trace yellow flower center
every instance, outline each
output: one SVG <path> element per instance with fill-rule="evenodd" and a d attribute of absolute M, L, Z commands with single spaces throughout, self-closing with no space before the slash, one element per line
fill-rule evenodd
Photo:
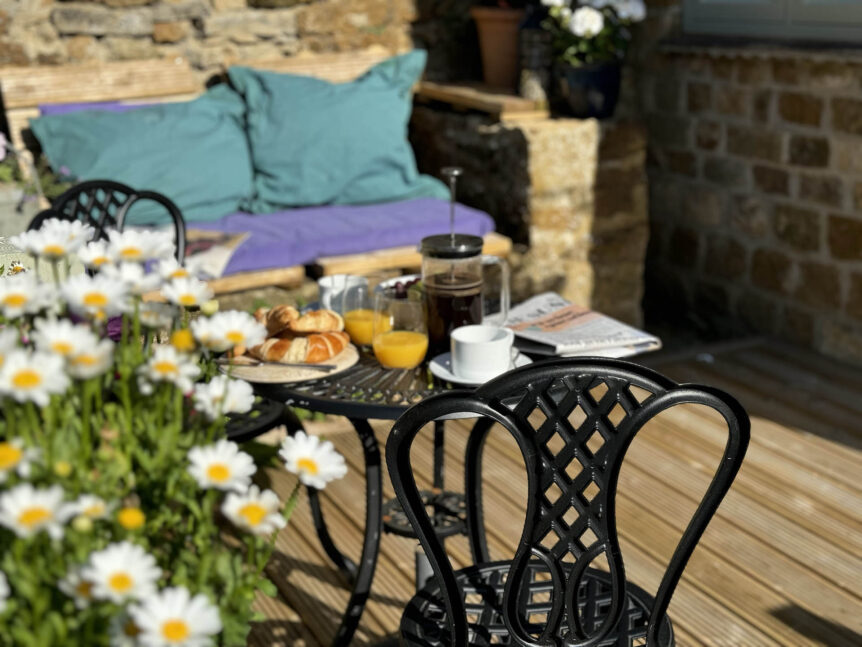
<path fill-rule="evenodd" d="M 153 363 L 153 369 L 158 373 L 162 375 L 174 374 L 178 372 L 178 366 L 173 362 L 165 360 Z"/>
<path fill-rule="evenodd" d="M 83 296 L 83 304 L 88 307 L 102 308 L 108 304 L 108 298 L 104 293 L 98 292 L 89 292 Z"/>
<path fill-rule="evenodd" d="M 53 516 L 52 512 L 47 508 L 38 506 L 25 509 L 18 517 L 18 523 L 26 528 L 31 529 L 51 519 Z"/>
<path fill-rule="evenodd" d="M 107 582 L 110 589 L 118 593 L 126 593 L 133 587 L 134 581 L 126 572 L 117 572 L 110 577 Z"/>
<path fill-rule="evenodd" d="M 206 474 L 209 479 L 216 482 L 223 482 L 228 480 L 231 476 L 231 472 L 228 466 L 222 463 L 212 463 L 207 469 Z"/>
<path fill-rule="evenodd" d="M 242 507 L 238 512 L 239 515 L 245 519 L 250 526 L 255 527 L 259 525 L 267 515 L 267 511 L 262 505 L 255 503 L 249 503 Z"/>
<path fill-rule="evenodd" d="M 25 271 L 26 268 L 22 265 L 18 264 L 13 264 L 10 269 L 10 273 L 14 275 L 18 274 Z"/>
<path fill-rule="evenodd" d="M 140 509 L 132 507 L 127 507 L 122 509 L 118 512 L 117 519 L 121 526 L 128 530 L 135 530 L 141 528 L 145 522 L 145 515 Z"/>
<path fill-rule="evenodd" d="M 14 374 L 12 378 L 12 382 L 14 386 L 20 389 L 31 389 L 39 386 L 42 382 L 42 377 L 40 373 L 31 369 L 23 369 Z"/>
<path fill-rule="evenodd" d="M 297 467 L 300 471 L 304 471 L 312 475 L 317 475 L 319 471 L 319 467 L 316 461 L 308 457 L 304 457 L 297 460 Z"/>
<path fill-rule="evenodd" d="M 239 344 L 244 341 L 245 338 L 243 333 L 240 331 L 233 330 L 226 333 L 225 338 L 229 341 L 234 344 Z"/>
<path fill-rule="evenodd" d="M 23 455 L 22 451 L 17 447 L 9 443 L 4 442 L 0 442 L 0 471 L 8 470 L 16 466 L 20 461 Z"/>
<path fill-rule="evenodd" d="M 59 340 L 51 343 L 51 348 L 54 352 L 64 356 L 70 354 L 73 350 L 73 346 L 67 341 Z"/>
<path fill-rule="evenodd" d="M 129 247 L 123 248 L 120 252 L 120 256 L 126 259 L 136 259 L 142 257 L 142 251 L 139 247 L 130 246 Z"/>
<path fill-rule="evenodd" d="M 94 503 L 83 510 L 83 514 L 88 517 L 92 518 L 96 518 L 102 516 L 105 511 L 105 507 L 103 503 Z"/>
<path fill-rule="evenodd" d="M 178 268 L 171 273 L 169 277 L 170 279 L 179 278 L 184 278 L 189 276 L 188 271 L 184 268 Z"/>
<path fill-rule="evenodd" d="M 186 329 L 178 330 L 171 334 L 170 344 L 179 351 L 184 352 L 193 350 L 195 345 L 193 336 L 190 330 Z"/>
<path fill-rule="evenodd" d="M 168 641 L 178 643 L 187 639 L 190 635 L 190 631 L 187 623 L 180 619 L 172 619 L 162 623 L 162 637 Z"/>
<path fill-rule="evenodd" d="M 12 293 L 14 294 L 9 294 L 4 297 L 3 302 L 4 305 L 10 307 L 20 307 L 27 303 L 28 299 L 26 295 L 18 293 Z"/>
<path fill-rule="evenodd" d="M 180 305 L 187 306 L 192 306 L 196 304 L 197 300 L 195 296 L 191 293 L 187 293 L 179 296 L 178 301 Z"/>
<path fill-rule="evenodd" d="M 91 264 L 95 267 L 99 267 L 106 263 L 108 263 L 110 259 L 106 256 L 99 256 L 91 259 Z"/>
<path fill-rule="evenodd" d="M 94 366 L 98 363 L 98 359 L 95 355 L 89 354 L 81 354 L 76 356 L 71 360 L 74 365 L 90 366 Z"/>
<path fill-rule="evenodd" d="M 75 593 L 79 596 L 86 599 L 90 599 L 92 595 L 92 585 L 89 581 L 81 580 L 75 587 Z"/>
<path fill-rule="evenodd" d="M 43 255 L 59 256 L 65 254 L 65 248 L 58 244 L 49 244 L 44 246 L 42 250 Z"/>
<path fill-rule="evenodd" d="M 61 460 L 54 463 L 54 473 L 58 476 L 62 478 L 68 477 L 72 471 L 72 465 L 67 461 Z"/>

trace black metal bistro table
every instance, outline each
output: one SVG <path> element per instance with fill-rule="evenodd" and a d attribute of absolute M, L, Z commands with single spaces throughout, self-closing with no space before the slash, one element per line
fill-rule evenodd
<path fill-rule="evenodd" d="M 289 405 L 327 414 L 345 416 L 351 422 L 361 442 L 366 473 L 366 514 L 365 533 L 361 555 L 358 565 L 341 553 L 334 543 L 327 529 L 316 490 L 309 488 L 309 500 L 316 532 L 327 555 L 354 587 L 333 644 L 339 647 L 349 645 L 358 625 L 368 598 L 378 556 L 382 530 L 411 538 L 414 533 L 395 499 L 384 504 L 382 497 L 381 453 L 369 419 L 396 419 L 411 405 L 447 388 L 447 384 L 430 375 L 425 364 L 413 370 L 383 369 L 373 355 L 362 353 L 359 362 L 348 370 L 336 375 L 293 384 L 255 384 L 258 395 Z M 435 511 L 434 520 L 438 534 L 442 537 L 465 532 L 463 495 L 443 490 L 443 420 L 434 423 L 433 489 L 421 494 Z M 291 428 L 302 429 L 302 424 L 292 413 L 287 412 Z"/>

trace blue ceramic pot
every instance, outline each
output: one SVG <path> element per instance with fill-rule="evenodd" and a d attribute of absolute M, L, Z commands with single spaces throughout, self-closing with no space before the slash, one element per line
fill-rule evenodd
<path fill-rule="evenodd" d="M 556 74 L 561 108 L 573 116 L 579 118 L 610 118 L 613 114 L 619 97 L 621 74 L 621 65 L 617 62 L 604 62 L 575 67 L 570 65 L 558 65 Z"/>

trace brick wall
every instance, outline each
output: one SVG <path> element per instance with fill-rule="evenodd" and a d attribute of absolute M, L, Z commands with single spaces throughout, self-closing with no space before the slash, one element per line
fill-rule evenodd
<path fill-rule="evenodd" d="M 653 0 L 638 50 L 640 99 L 648 126 L 651 238 L 647 271 L 647 313 L 655 317 L 675 317 L 719 334 L 760 333 L 776 335 L 837 355 L 862 359 L 862 60 L 824 52 L 668 46 L 662 39 L 678 30 L 680 6 L 668 0 Z"/>

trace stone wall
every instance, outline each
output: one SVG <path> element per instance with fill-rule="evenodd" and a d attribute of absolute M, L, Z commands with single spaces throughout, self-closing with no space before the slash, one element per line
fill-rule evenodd
<path fill-rule="evenodd" d="M 514 302 L 541 291 L 554 290 L 577 303 L 587 305 L 635 325 L 640 325 L 644 261 L 648 232 L 644 165 L 645 137 L 641 127 L 625 123 L 600 123 L 595 120 L 551 119 L 500 122 L 489 117 L 422 106 L 416 107 L 411 125 L 411 137 L 421 170 L 434 174 L 441 166 L 456 164 L 466 169 L 458 191 L 459 199 L 494 215 L 499 230 L 523 245 L 520 253 L 512 254 Z"/>
<path fill-rule="evenodd" d="M 650 315 L 674 316 L 719 334 L 762 333 L 776 335 L 837 355 L 862 359 L 862 75 L 862 59 L 841 58 L 841 54 L 785 49 L 671 46 L 665 37 L 678 33 L 680 7 L 673 0 L 654 0 L 640 37 L 640 94 L 649 132 L 650 213 L 652 232 L 648 261 L 646 306 Z"/>
<path fill-rule="evenodd" d="M 411 47 L 411 23 L 417 18 L 415 0 L 91 0 L 82 2 L 49 0 L 0 0 L 0 65 L 57 64 L 75 62 L 142 59 L 181 56 L 187 58 L 193 66 L 205 72 L 216 71 L 221 63 L 255 59 L 275 58 L 304 51 L 320 52 L 353 50 L 379 44 L 394 50 Z"/>

